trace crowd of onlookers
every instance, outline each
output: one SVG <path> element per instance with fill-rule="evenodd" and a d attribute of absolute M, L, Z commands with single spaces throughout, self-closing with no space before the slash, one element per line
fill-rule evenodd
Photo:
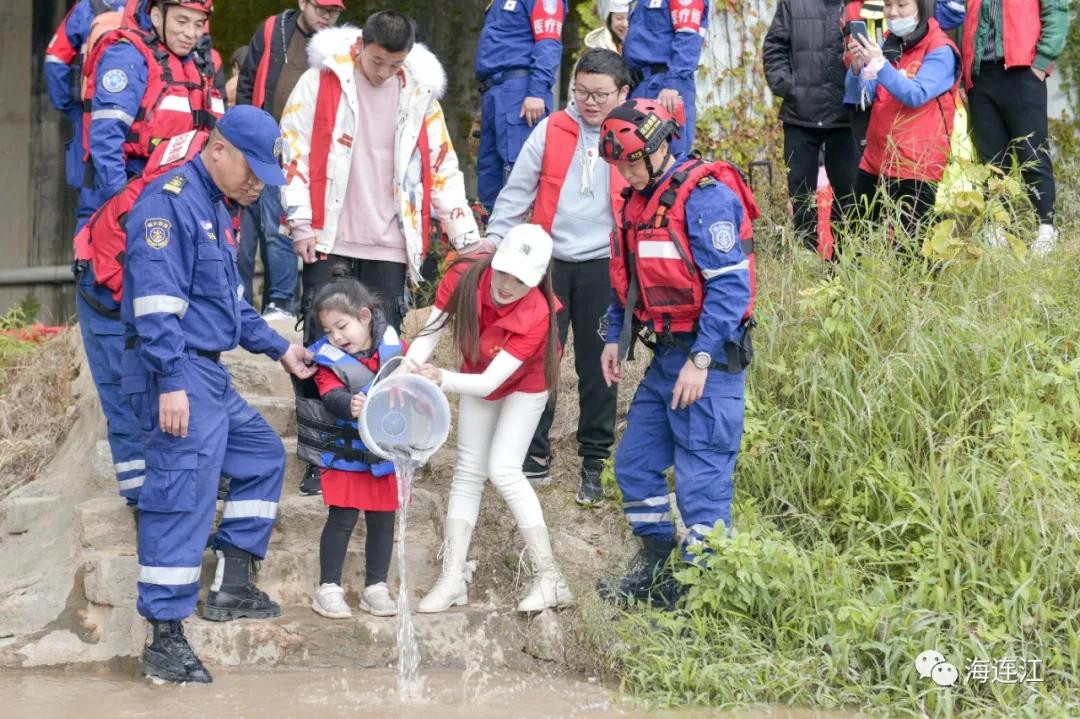
<path fill-rule="evenodd" d="M 794 204 L 796 231 L 810 247 L 817 245 L 815 191 L 821 162 L 835 195 L 835 219 L 862 207 L 877 218 L 886 197 L 903 206 L 902 223 L 910 236 L 935 205 L 938 187 L 948 164 L 958 107 L 965 104 L 978 159 L 1009 171 L 1014 162 L 1020 169 L 1039 223 L 1036 235 L 1027 239 L 1035 256 L 1048 254 L 1058 241 L 1054 221 L 1055 184 L 1048 140 L 1046 77 L 1065 44 L 1069 20 L 1068 1 L 1058 0 L 781 0 L 764 43 L 764 65 L 770 89 L 781 99 L 789 190 Z M 991 225 L 986 240 L 992 246 L 1004 245 L 1004 227 Z"/>

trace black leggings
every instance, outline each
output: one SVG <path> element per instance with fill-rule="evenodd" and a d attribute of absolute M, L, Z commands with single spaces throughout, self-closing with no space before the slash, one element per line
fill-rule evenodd
<path fill-rule="evenodd" d="M 360 510 L 331 506 L 321 537 L 320 546 L 320 584 L 331 583 L 340 585 L 343 566 L 350 538 L 357 522 Z M 395 511 L 365 511 L 366 532 L 365 553 L 365 586 L 370 586 L 387 580 L 394 538 Z"/>

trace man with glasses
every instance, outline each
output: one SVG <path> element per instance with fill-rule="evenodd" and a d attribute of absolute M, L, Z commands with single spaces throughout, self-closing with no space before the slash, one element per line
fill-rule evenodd
<path fill-rule="evenodd" d="M 611 235 L 621 203 L 620 190 L 625 186 L 599 157 L 599 128 L 610 110 L 624 102 L 630 90 L 629 70 L 620 55 L 607 49 L 590 49 L 582 56 L 575 70 L 573 104 L 539 123 L 523 146 L 508 180 L 497 199 L 486 238 L 496 246 L 511 228 L 530 219 L 545 228 L 553 238 L 553 286 L 564 307 L 557 317 L 561 342 L 566 343 L 570 324 L 574 329 L 575 367 L 578 375 L 579 405 L 577 437 L 581 459 L 578 504 L 595 507 L 601 501 L 600 473 L 613 445 L 617 387 L 608 387 L 601 374 L 600 358 L 604 345 L 601 323 L 611 299 L 608 271 Z M 541 418 L 524 465 L 526 476 L 536 485 L 550 481 L 550 444 L 548 436 L 555 410 L 550 405 Z"/>
<path fill-rule="evenodd" d="M 259 106 L 280 122 L 287 99 L 307 67 L 307 44 L 316 32 L 335 25 L 345 7 L 343 0 L 298 0 L 298 7 L 267 18 L 251 38 L 237 84 L 237 103 Z M 295 291 L 298 273 L 297 261 L 290 239 L 279 230 L 284 222 L 280 188 L 268 186 L 256 204 L 244 212 L 241 228 L 238 264 L 247 299 L 254 305 L 253 284 L 256 251 L 260 249 L 266 274 L 261 304 L 264 318 L 271 320 L 295 320 Z"/>

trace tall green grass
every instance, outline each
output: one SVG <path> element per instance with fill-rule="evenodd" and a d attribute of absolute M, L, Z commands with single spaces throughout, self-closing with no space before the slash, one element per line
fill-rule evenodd
<path fill-rule="evenodd" d="M 978 237 L 960 260 L 931 265 L 916 253 L 899 255 L 883 247 L 881 228 L 849 232 L 843 261 L 827 267 L 800 249 L 759 253 L 758 355 L 749 374 L 745 437 L 736 475 L 735 537 L 712 541 L 714 552 L 678 575 L 692 588 L 676 613 L 633 610 L 610 622 L 597 610 L 589 639 L 629 692 L 661 705 L 704 704 L 718 706 L 764 703 L 850 708 L 897 716 L 1033 717 L 1080 716 L 1080 291 L 1075 237 L 1076 205 L 1061 205 L 1062 245 L 1048 260 L 1021 259 L 1009 252 L 982 252 Z M 1009 658 L 1038 660 L 1041 682 L 1003 683 L 964 681 L 969 662 Z M 926 649 L 936 649 L 960 669 L 960 683 L 944 689 L 918 676 L 913 660 Z"/>

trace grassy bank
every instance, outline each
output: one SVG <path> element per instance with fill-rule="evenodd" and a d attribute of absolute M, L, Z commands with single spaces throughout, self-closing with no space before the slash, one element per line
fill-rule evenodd
<path fill-rule="evenodd" d="M 718 542 L 704 569 L 685 569 L 680 578 L 693 585 L 683 609 L 671 614 L 637 611 L 613 616 L 600 606 L 585 610 L 584 625 L 596 655 L 631 693 L 661 705 L 770 703 L 824 707 L 843 706 L 896 716 L 1080 716 L 1080 524 L 1080 366 L 1075 184 L 1064 185 L 1059 200 L 1063 246 L 1047 260 L 1021 260 L 1009 253 L 987 253 L 928 272 L 926 262 L 901 259 L 880 247 L 880 231 L 847 235 L 845 260 L 828 268 L 800 250 L 759 247 L 758 357 L 749 375 L 746 432 L 736 477 L 735 539 Z M 918 674 L 913 660 L 927 649 L 936 649 L 960 671 L 957 685 L 943 689 Z M 989 680 L 967 676 L 977 659 L 989 662 Z M 1009 672 L 1009 659 L 1026 661 L 1023 680 Z"/>

